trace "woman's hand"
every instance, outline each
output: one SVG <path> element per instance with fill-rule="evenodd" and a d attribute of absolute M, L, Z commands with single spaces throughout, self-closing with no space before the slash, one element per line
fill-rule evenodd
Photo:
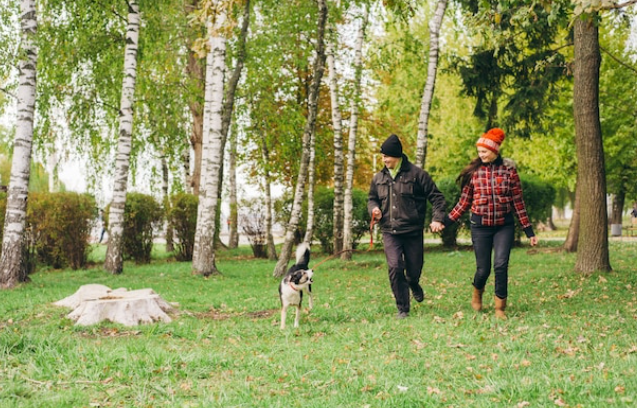
<path fill-rule="evenodd" d="M 538 237 L 536 236 L 532 236 L 534 237 L 529 238 L 531 246 L 536 246 L 538 242 Z"/>

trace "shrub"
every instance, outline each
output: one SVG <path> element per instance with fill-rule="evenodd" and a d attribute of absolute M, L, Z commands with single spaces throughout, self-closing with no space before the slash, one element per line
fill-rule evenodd
<path fill-rule="evenodd" d="M 252 249 L 253 254 L 255 258 L 267 258 L 267 247 L 266 210 L 262 202 L 258 200 L 244 200 L 240 206 L 239 222 L 242 230 L 249 242 Z"/>
<path fill-rule="evenodd" d="M 334 193 L 333 189 L 322 187 L 318 187 L 314 195 L 315 205 L 314 238 L 319 241 L 323 251 L 327 253 L 332 253 L 334 249 L 333 244 L 333 213 Z M 368 230 L 371 219 L 367 210 L 367 193 L 358 189 L 352 189 L 353 212 L 352 217 L 352 229 L 353 249 L 357 248 L 360 239 Z"/>
<path fill-rule="evenodd" d="M 29 193 L 27 209 L 27 232 L 29 245 L 36 255 L 38 262 L 57 268 L 68 266 L 75 270 L 86 266 L 90 246 L 89 241 L 91 229 L 94 225 L 97 212 L 94 198 L 89 195 L 70 192 L 61 192 L 59 193 Z"/>
<path fill-rule="evenodd" d="M 124 228 L 122 240 L 123 250 L 123 254 L 125 258 L 134 260 L 137 264 L 146 263 L 150 263 L 153 244 L 154 230 L 161 226 L 163 214 L 162 208 L 158 202 L 151 196 L 139 193 L 128 193 L 127 195 L 124 216 Z"/>
<path fill-rule="evenodd" d="M 178 261 L 192 261 L 194 246 L 198 208 L 198 197 L 194 195 L 185 193 L 180 193 L 171 197 L 171 208 L 168 217 L 169 222 L 174 234 L 176 254 L 175 256 Z"/>

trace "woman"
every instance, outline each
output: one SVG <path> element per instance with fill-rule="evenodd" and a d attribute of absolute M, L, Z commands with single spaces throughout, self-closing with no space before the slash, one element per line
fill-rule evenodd
<path fill-rule="evenodd" d="M 537 245 L 537 238 L 534 233 L 525 208 L 519 176 L 513 162 L 500 156 L 500 147 L 505 137 L 504 131 L 498 128 L 493 128 L 481 136 L 476 143 L 478 157 L 463 169 L 457 179 L 462 189 L 460 199 L 453 209 L 445 218 L 443 223 L 447 226 L 457 221 L 470 208 L 471 233 L 476 262 L 476 271 L 474 276 L 471 306 L 477 311 L 482 310 L 482 298 L 487 280 L 491 272 L 491 254 L 494 253 L 493 267 L 495 274 L 495 314 L 497 318 L 506 319 L 505 311 L 508 292 L 508 266 L 510 253 L 514 240 L 514 212 L 532 246 Z"/>

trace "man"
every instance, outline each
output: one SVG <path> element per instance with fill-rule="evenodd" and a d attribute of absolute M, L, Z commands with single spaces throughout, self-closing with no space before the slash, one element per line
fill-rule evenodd
<path fill-rule="evenodd" d="M 382 143 L 380 151 L 385 167 L 373 177 L 368 196 L 368 210 L 373 220 L 379 222 L 383 235 L 384 249 L 388 266 L 390 284 L 398 310 L 398 318 L 406 318 L 410 313 L 410 288 L 416 301 L 420 302 L 424 301 L 424 292 L 419 282 L 424 262 L 424 245 L 423 240 L 426 205 L 426 200 L 430 201 L 433 207 L 432 222 L 429 226 L 434 233 L 442 230 L 446 204 L 444 196 L 439 190 L 428 173 L 408 161 L 407 156 L 403 154 L 401 141 L 393 133 Z"/>

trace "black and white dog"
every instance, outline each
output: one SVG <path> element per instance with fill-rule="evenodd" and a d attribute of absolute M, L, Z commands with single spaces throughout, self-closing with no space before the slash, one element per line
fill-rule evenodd
<path fill-rule="evenodd" d="M 308 310 L 313 309 L 313 300 L 311 290 L 311 285 L 313 282 L 313 272 L 308 266 L 310 259 L 310 248 L 307 243 L 303 243 L 297 247 L 296 254 L 296 263 L 290 267 L 286 275 L 282 280 L 279 286 L 279 293 L 282 307 L 281 312 L 281 322 L 280 329 L 285 329 L 286 323 L 287 311 L 288 307 L 292 306 L 296 308 L 296 313 L 294 323 L 294 327 L 298 327 L 299 323 L 301 306 L 304 292 L 308 292 L 309 304 Z"/>

